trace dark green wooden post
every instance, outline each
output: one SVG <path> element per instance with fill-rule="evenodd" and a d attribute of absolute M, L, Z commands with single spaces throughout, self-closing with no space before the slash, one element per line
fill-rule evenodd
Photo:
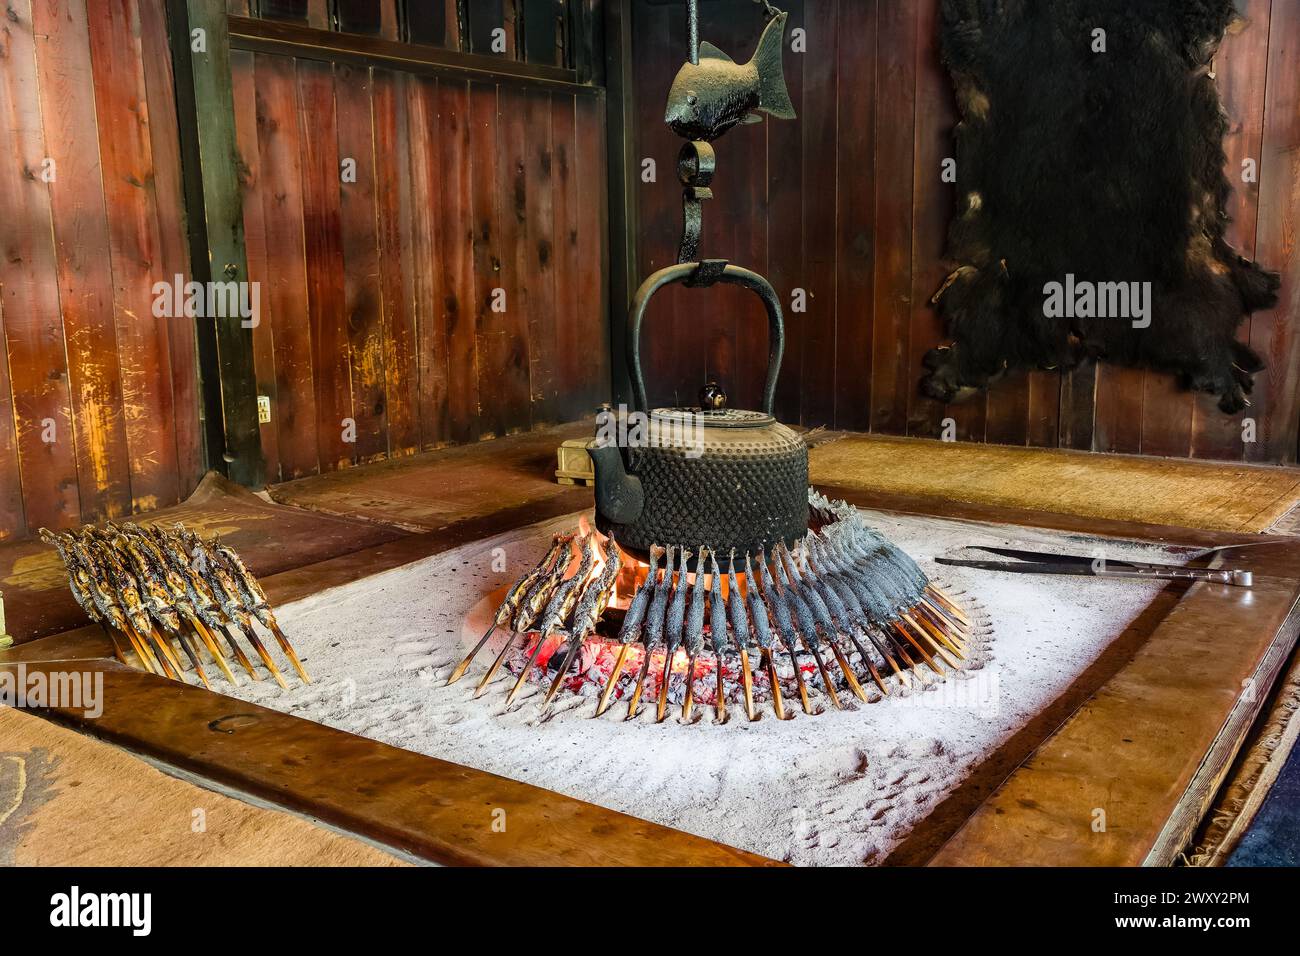
<path fill-rule="evenodd" d="M 193 277 L 196 282 L 249 282 L 233 101 L 226 0 L 168 0 Z M 198 319 L 199 365 L 204 402 L 208 463 L 242 485 L 261 488 L 265 481 L 265 464 L 260 441 L 252 333 L 236 310 L 227 309 L 225 298 L 217 295 L 218 314 Z"/>

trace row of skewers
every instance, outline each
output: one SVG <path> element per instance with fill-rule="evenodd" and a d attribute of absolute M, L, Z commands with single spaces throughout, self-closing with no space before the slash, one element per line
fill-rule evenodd
<path fill-rule="evenodd" d="M 233 685 L 240 686 L 222 644 L 254 682 L 263 679 L 236 639 L 246 640 L 274 680 L 285 689 L 288 684 L 257 632 L 260 623 L 274 638 L 301 679 L 310 684 L 310 677 L 281 629 L 261 587 L 235 551 L 221 544 L 215 535 L 209 542 L 179 523 L 171 529 L 108 522 L 103 528 L 91 526 L 57 533 L 41 528 L 40 538 L 55 547 L 66 568 L 72 595 L 93 621 L 99 623 L 111 641 L 118 661 L 188 684 L 177 648 L 205 687 L 212 686 L 203 662 L 205 655 Z"/>
<path fill-rule="evenodd" d="M 889 675 L 905 686 L 925 681 L 923 667 L 943 678 L 945 665 L 956 670 L 968 656 L 970 618 L 903 552 L 870 527 L 852 506 L 813 494 L 811 501 L 820 530 L 811 531 L 793 549 L 780 542 L 770 553 L 744 556 L 745 583 L 738 581 L 734 551 L 724 575 L 715 552 L 700 547 L 695 573 L 687 571 L 694 554 L 682 547 L 652 548 L 646 582 L 633 594 L 616 640 L 618 655 L 600 696 L 595 716 L 605 713 L 634 644 L 643 646 L 642 664 L 628 698 L 627 718 L 637 716 L 655 650 L 663 650 L 655 718 L 665 720 L 676 658 L 687 657 L 682 717 L 691 719 L 697 658 L 710 650 L 716 659 L 717 720 L 726 720 L 723 655 L 738 656 L 747 717 L 757 719 L 750 653 L 756 649 L 768 678 L 773 709 L 779 719 L 788 719 L 775 657 L 783 650 L 789 655 L 803 711 L 814 712 L 798 657 L 800 645 L 813 657 L 825 696 L 837 710 L 843 705 L 826 659 L 833 660 L 850 692 L 867 702 L 863 681 L 868 679 L 887 697 Z M 588 535 L 575 554 L 573 536 L 557 536 L 545 558 L 508 591 L 490 629 L 452 673 L 447 683 L 459 681 L 496 627 L 507 626 L 514 632 L 480 681 L 475 696 L 483 692 L 520 635 L 536 634 L 535 644 L 506 701 L 514 701 L 542 647 L 556 634 L 567 640 L 567 650 L 542 705 L 553 701 L 582 642 L 592 638 L 618 572 L 618 550 L 611 539 L 602 573 L 590 574 L 596 535 Z M 866 673 L 855 674 L 854 660 Z"/>

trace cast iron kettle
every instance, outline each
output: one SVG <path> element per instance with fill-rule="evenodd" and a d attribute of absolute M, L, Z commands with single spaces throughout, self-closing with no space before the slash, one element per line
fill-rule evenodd
<path fill-rule="evenodd" d="M 625 446 L 599 438 L 587 448 L 594 464 L 597 523 L 603 532 L 613 533 L 623 548 L 645 554 L 652 545 L 678 545 L 697 553 L 701 546 L 715 552 L 725 570 L 733 548 L 738 559 L 781 542 L 792 544 L 808 532 L 808 450 L 801 437 L 773 417 L 774 395 L 784 349 L 784 327 L 781 306 L 770 283 L 755 272 L 717 260 L 672 265 L 651 275 L 636 292 L 630 312 L 627 357 L 636 412 L 648 417 L 641 439 Z M 720 389 L 701 391 L 710 407 L 648 408 L 639 344 L 644 315 L 655 292 L 679 281 L 693 287 L 723 282 L 749 289 L 762 299 L 769 321 L 769 356 L 762 411 L 728 409 Z"/>

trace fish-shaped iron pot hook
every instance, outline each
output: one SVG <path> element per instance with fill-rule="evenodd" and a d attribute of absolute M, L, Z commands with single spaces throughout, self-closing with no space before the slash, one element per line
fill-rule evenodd
<path fill-rule="evenodd" d="M 771 20 L 762 35 L 752 59 L 744 64 L 738 64 L 730 56 L 707 41 L 699 45 L 699 63 L 686 62 L 679 71 L 670 91 L 665 120 L 675 133 L 689 140 L 712 142 L 740 122 L 760 122 L 755 109 L 783 119 L 794 119 L 796 114 L 786 86 L 783 67 L 783 42 L 787 13 L 782 12 Z"/>

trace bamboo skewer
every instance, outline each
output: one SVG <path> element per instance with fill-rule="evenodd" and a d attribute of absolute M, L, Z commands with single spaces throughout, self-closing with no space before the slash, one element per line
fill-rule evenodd
<path fill-rule="evenodd" d="M 873 681 L 884 696 L 889 696 L 889 692 L 872 660 L 854 632 L 848 632 L 850 640 L 868 671 Z"/>
<path fill-rule="evenodd" d="M 239 687 L 239 683 L 219 647 L 206 629 L 192 628 L 193 632 L 197 635 L 217 665 L 232 685 Z"/>
<path fill-rule="evenodd" d="M 504 661 L 515 640 L 515 635 L 511 634 L 507 639 L 498 655 L 479 681 L 474 693 L 475 698 L 479 697 L 484 691 Z"/>
<path fill-rule="evenodd" d="M 868 698 L 837 642 L 833 640 L 828 641 L 837 660 L 838 664 L 846 679 L 852 692 L 863 702 L 869 702 Z"/>
<path fill-rule="evenodd" d="M 779 720 L 787 720 L 783 702 L 782 693 L 776 668 L 770 649 L 762 647 L 762 655 L 764 664 L 768 672 L 774 710 Z"/>
<path fill-rule="evenodd" d="M 839 698 L 821 655 L 815 644 L 815 640 L 810 640 L 806 637 L 801 635 L 801 639 L 807 649 L 812 653 L 826 692 L 835 709 L 842 710 L 843 706 Z"/>
<path fill-rule="evenodd" d="M 272 620 L 266 625 L 277 641 L 302 681 L 307 684 L 311 684 L 312 680 L 306 671 L 294 649 L 277 624 Z"/>
<path fill-rule="evenodd" d="M 931 627 L 924 619 L 923 614 L 913 617 L 905 614 L 903 618 L 911 624 L 916 633 L 922 637 L 931 647 L 933 651 L 941 657 L 950 666 L 955 669 L 960 669 L 960 661 L 951 654 L 946 644 L 939 636 L 937 631 Z"/>
<path fill-rule="evenodd" d="M 629 720 L 635 718 L 645 682 L 649 671 L 651 658 L 651 649 L 647 647 L 644 654 L 643 663 L 632 695 L 630 699 L 627 714 L 625 718 Z"/>
<path fill-rule="evenodd" d="M 546 638 L 543 634 L 539 634 L 532 652 L 507 697 L 505 707 L 508 709 L 525 682 Z"/>
<path fill-rule="evenodd" d="M 211 689 L 211 685 L 196 650 L 185 636 L 183 635 L 178 638 L 178 642 L 193 666 L 198 677 L 205 688 Z"/>
<path fill-rule="evenodd" d="M 251 627 L 244 631 L 244 635 L 253 646 L 256 653 L 279 686 L 284 689 L 289 688 L 278 668 L 260 640 Z M 227 627 L 237 627 L 233 623 Z"/>
<path fill-rule="evenodd" d="M 599 717 L 603 715 L 608 706 L 612 692 L 624 667 L 626 658 L 631 647 L 631 643 L 623 643 L 621 647 L 616 661 L 600 697 L 595 716 Z"/>
<path fill-rule="evenodd" d="M 563 660 L 543 702 L 542 706 L 544 713 L 559 691 L 573 661 L 581 647 L 581 640 L 575 637 L 570 640 L 570 647 Z"/>
<path fill-rule="evenodd" d="M 721 652 L 715 652 L 716 668 L 716 685 L 715 717 L 718 724 L 727 722 L 726 695 Z"/>
<path fill-rule="evenodd" d="M 473 660 L 486 644 L 498 626 L 498 622 L 494 621 L 473 648 L 457 666 L 447 680 L 444 686 L 448 686 L 455 683 L 461 679 L 471 664 Z"/>
<path fill-rule="evenodd" d="M 793 667 L 796 684 L 804 713 L 808 715 L 813 714 L 805 682 L 796 655 L 796 649 L 792 641 L 787 641 L 786 645 Z"/>
<path fill-rule="evenodd" d="M 686 677 L 686 684 L 682 710 L 682 719 L 689 723 L 693 707 L 693 699 L 696 653 L 693 650 L 688 657 Z"/>
<path fill-rule="evenodd" d="M 969 629 L 971 621 L 964 611 L 941 590 L 932 584 L 927 587 L 927 594 L 931 595 L 950 612 L 960 623 Z"/>
<path fill-rule="evenodd" d="M 758 720 L 759 716 L 755 709 L 753 698 L 753 680 L 747 650 L 742 647 L 739 652 L 742 668 L 742 683 L 746 706 L 747 717 L 751 722 Z"/>

